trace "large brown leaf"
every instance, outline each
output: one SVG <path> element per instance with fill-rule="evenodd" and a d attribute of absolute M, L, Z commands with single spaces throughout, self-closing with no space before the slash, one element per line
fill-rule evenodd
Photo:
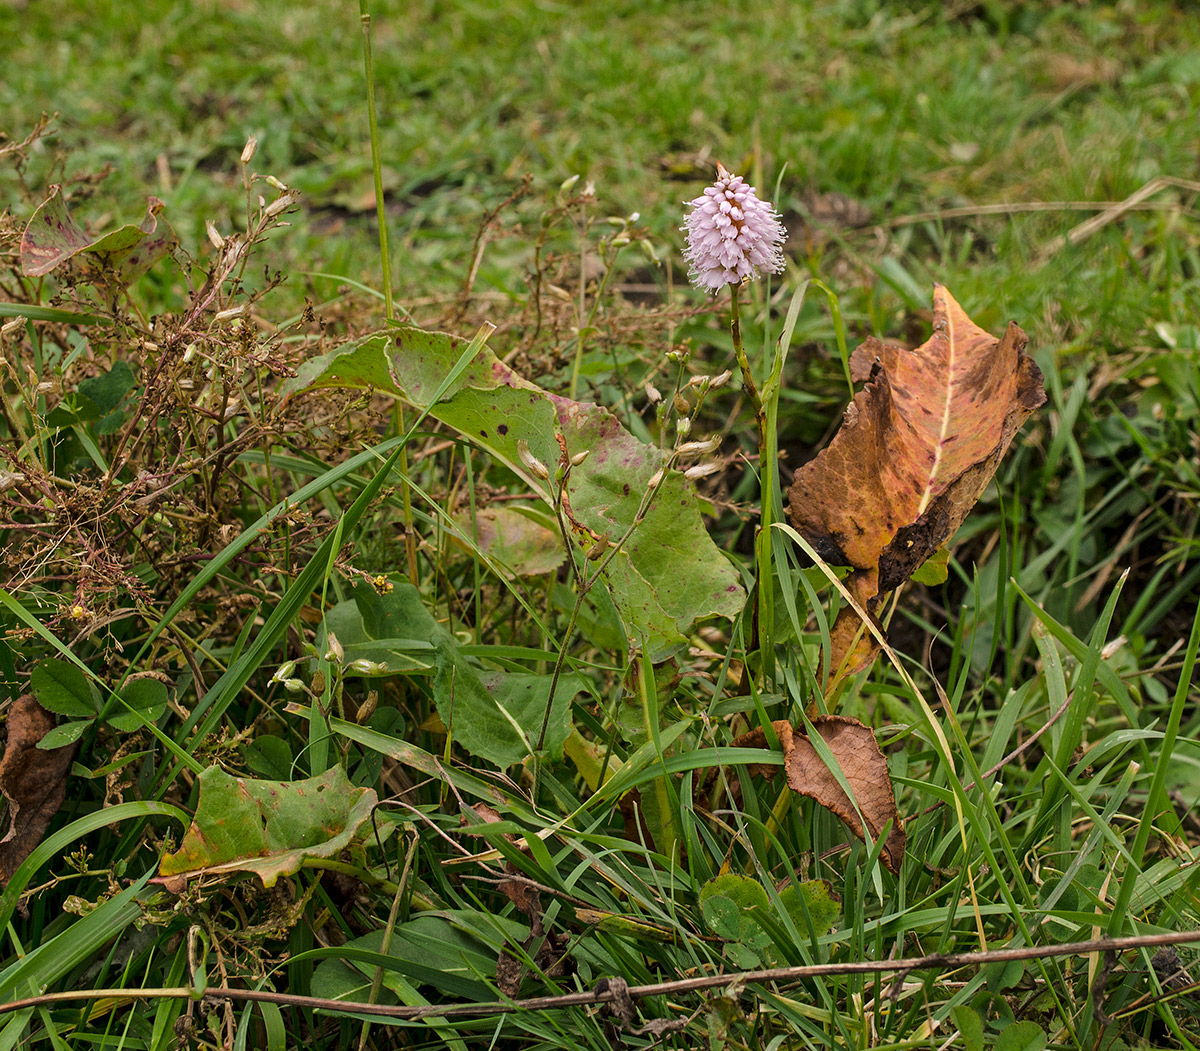
<path fill-rule="evenodd" d="M 855 719 L 824 714 L 811 720 L 813 727 L 832 754 L 853 796 L 853 802 L 807 736 L 785 721 L 776 721 L 772 725 L 783 752 L 785 773 L 791 790 L 812 799 L 838 816 L 859 839 L 864 838 L 864 823 L 874 838 L 887 824 L 891 823 L 880 857 L 885 867 L 894 874 L 898 873 L 904 854 L 906 834 L 895 803 L 893 787 L 886 763 L 871 729 Z M 765 732 L 760 728 L 733 741 L 734 747 L 766 747 Z M 770 777 L 777 768 L 764 764 L 751 769 Z"/>
<path fill-rule="evenodd" d="M 1024 352 L 1028 338 L 1014 323 L 999 341 L 974 324 L 945 288 L 935 285 L 933 334 L 922 347 L 910 351 L 869 338 L 851 356 L 854 378 L 870 380 L 847 408 L 842 426 L 829 446 L 797 472 L 789 492 L 789 516 L 793 525 L 829 563 L 855 567 L 846 585 L 869 613 L 875 611 L 882 595 L 903 583 L 920 565 L 953 536 L 991 478 L 1018 428 L 1045 399 L 1040 370 Z M 850 672 L 874 655 L 873 642 L 846 659 L 861 622 L 852 609 L 844 609 L 835 626 L 833 669 Z"/>
<path fill-rule="evenodd" d="M 18 698 L 9 708 L 6 721 L 7 737 L 3 758 L 0 762 L 0 789 L 8 803 L 9 828 L 0 843 L 0 885 L 7 883 L 17 868 L 40 842 L 47 827 L 65 798 L 67 778 L 75 750 L 75 744 L 44 750 L 37 747 L 38 743 L 55 725 L 55 717 L 38 703 L 31 693 Z"/>

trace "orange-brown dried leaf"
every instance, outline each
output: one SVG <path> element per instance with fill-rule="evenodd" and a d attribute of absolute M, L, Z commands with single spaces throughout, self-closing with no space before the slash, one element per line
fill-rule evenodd
<path fill-rule="evenodd" d="M 47 750 L 38 749 L 37 744 L 56 724 L 54 715 L 45 710 L 31 694 L 19 697 L 8 709 L 6 746 L 0 765 L 0 789 L 8 803 L 9 828 L 0 843 L 0 884 L 7 883 L 17 868 L 40 842 L 47 827 L 62 804 L 66 791 L 67 777 L 75 750 L 75 744 Z"/>
<path fill-rule="evenodd" d="M 875 838 L 890 820 L 891 826 L 880 858 L 891 873 L 898 873 L 904 854 L 906 835 L 896 807 L 892 784 L 885 759 L 870 728 L 853 719 L 837 716 L 819 716 L 811 722 L 834 756 L 854 797 L 853 803 L 807 737 L 795 733 L 791 749 L 786 752 L 784 767 L 790 787 L 796 792 L 813 799 L 843 820 L 860 839 L 864 838 L 863 821 Z"/>
<path fill-rule="evenodd" d="M 826 449 L 797 472 L 789 492 L 789 518 L 827 562 L 856 568 L 847 584 L 872 612 L 882 594 L 902 584 L 919 566 L 953 536 L 987 484 L 1017 430 L 1045 399 L 1040 370 L 1024 352 L 1028 338 L 1014 323 L 999 341 L 974 324 L 945 288 L 935 285 L 933 334 L 925 344 L 913 352 L 868 338 L 851 356 L 852 375 L 870 380 L 847 408 L 842 427 Z M 845 652 L 834 652 L 834 667 L 843 663 Z"/>

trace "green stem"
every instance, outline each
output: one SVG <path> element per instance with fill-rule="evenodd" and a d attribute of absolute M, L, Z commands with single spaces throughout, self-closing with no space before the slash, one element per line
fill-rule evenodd
<path fill-rule="evenodd" d="M 771 488 L 767 483 L 766 472 L 774 469 L 773 461 L 769 462 L 768 457 L 773 455 L 768 438 L 766 413 L 756 385 L 742 339 L 740 317 L 739 285 L 731 284 L 731 310 L 730 329 L 736 357 L 742 378 L 743 388 L 753 407 L 758 435 L 760 483 L 760 502 L 764 516 L 755 538 L 756 556 L 756 585 L 752 604 L 751 633 L 748 651 L 759 649 L 759 640 L 762 623 L 762 594 L 771 586 L 769 581 L 764 585 L 762 570 L 763 564 L 761 546 L 763 537 L 770 543 L 769 535 L 763 531 L 769 524 L 769 509 L 766 502 L 771 498 Z"/>
<path fill-rule="evenodd" d="M 396 317 L 392 286 L 389 248 L 378 129 L 371 35 L 371 18 L 367 0 L 360 0 L 360 18 L 363 34 L 363 47 L 368 109 L 368 119 L 381 258 L 381 266 L 385 307 L 385 318 L 390 322 Z M 409 581 L 418 585 L 418 569 L 406 448 L 401 447 L 397 467 L 400 477 L 402 516 L 405 532 L 405 546 Z M 403 406 L 398 400 L 393 411 L 397 436 L 405 433 Z"/>

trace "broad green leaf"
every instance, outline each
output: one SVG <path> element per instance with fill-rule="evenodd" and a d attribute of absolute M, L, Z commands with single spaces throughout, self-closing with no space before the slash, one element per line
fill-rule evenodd
<path fill-rule="evenodd" d="M 478 672 L 463 657 L 447 652 L 439 660 L 434 683 L 435 700 L 443 723 L 451 729 L 453 738 L 471 753 L 503 767 L 521 762 L 531 755 L 538 742 L 549 696 L 552 676 L 497 672 Z M 570 712 L 571 701 L 586 687 L 582 677 L 574 673 L 563 673 L 558 681 L 544 747 L 552 759 L 561 759 L 564 742 L 572 727 Z"/>
<path fill-rule="evenodd" d="M 551 500 L 546 483 L 531 474 L 518 456 L 517 441 L 526 440 L 533 455 L 553 469 L 561 454 L 555 435 L 561 433 L 569 456 L 587 450 L 590 456 L 573 470 L 568 492 L 573 539 L 583 553 L 591 549 L 597 536 L 620 537 L 634 520 L 650 479 L 663 467 L 663 452 L 634 438 L 607 409 L 553 395 L 518 376 L 485 347 L 436 403 L 429 404 L 462 353 L 461 342 L 448 335 L 404 327 L 391 336 L 371 336 L 309 361 L 284 389 L 286 394 L 322 387 L 375 388 L 405 399 L 454 429 L 510 467 L 544 500 Z M 632 637 L 642 639 L 650 656 L 660 660 L 683 643 L 683 635 L 697 619 L 716 615 L 733 617 L 741 610 L 745 597 L 736 571 L 715 546 L 702 523 L 699 498 L 680 472 L 672 471 L 642 522 L 606 569 L 607 583 Z"/>
<path fill-rule="evenodd" d="M 347 662 L 362 659 L 385 665 L 389 673 L 430 673 L 434 670 L 433 647 L 429 640 L 419 636 L 403 637 L 372 634 L 365 625 L 360 603 L 351 597 L 335 605 L 326 614 L 324 625 L 326 633 L 333 632 L 343 647 Z M 358 674 L 352 669 L 347 669 L 350 675 Z M 357 590 L 368 591 L 365 585 Z"/>
<path fill-rule="evenodd" d="M 94 419 L 106 415 L 116 409 L 124 400 L 126 396 L 136 386 L 136 379 L 130 366 L 125 361 L 118 361 L 111 370 L 98 376 L 83 380 L 78 387 L 78 394 L 90 413 L 85 419 Z"/>
<path fill-rule="evenodd" d="M 914 582 L 929 586 L 940 586 L 948 580 L 948 570 L 949 548 L 944 545 L 936 551 L 919 567 L 914 572 L 911 578 Z"/>
<path fill-rule="evenodd" d="M 731 940 L 741 940 L 751 933 L 761 933 L 752 915 L 758 910 L 770 910 L 770 901 L 764 888 L 756 880 L 734 873 L 726 873 L 710 880 L 702 886 L 699 897 L 703 916 L 713 931 L 721 937 Z"/>
<path fill-rule="evenodd" d="M 994 1045 L 995 1051 L 1043 1051 L 1048 1042 L 1047 1034 L 1036 1022 L 1025 1020 L 1015 1022 L 1005 1027 L 1001 1032 Z"/>
<path fill-rule="evenodd" d="M 959 1030 L 965 1051 L 983 1051 L 983 1021 L 978 1013 L 972 1006 L 965 1004 L 960 1004 L 951 1009 L 950 1015 L 953 1023 Z"/>
<path fill-rule="evenodd" d="M 275 735 L 261 734 L 247 744 L 243 753 L 244 760 L 252 771 L 269 779 L 284 781 L 289 779 L 293 771 L 293 757 L 291 747 L 287 741 Z"/>
<path fill-rule="evenodd" d="M 96 690 L 88 681 L 82 670 L 66 661 L 50 658 L 39 663 L 31 672 L 31 687 L 35 696 L 42 707 L 57 714 L 75 718 L 89 718 L 98 714 L 101 706 Z"/>
<path fill-rule="evenodd" d="M 549 696 L 550 676 L 482 670 L 462 654 L 454 637 L 427 611 L 415 586 L 401 582 L 384 596 L 363 583 L 354 588 L 354 599 L 361 614 L 363 629 L 368 637 L 411 639 L 426 643 L 436 650 L 436 668 L 432 688 L 439 715 L 455 740 L 472 754 L 503 767 L 525 760 L 537 745 Z M 575 673 L 560 675 L 544 746 L 551 759 L 561 758 L 564 741 L 571 730 L 570 705 L 575 696 L 585 688 L 585 681 Z"/>
<path fill-rule="evenodd" d="M 279 877 L 297 872 L 307 857 L 334 857 L 354 840 L 361 826 L 368 820 L 377 798 L 372 789 L 352 787 L 340 765 L 317 777 L 295 782 L 266 781 L 235 777 L 214 766 L 200 774 L 200 802 L 194 819 L 177 852 L 162 859 L 159 878 L 244 871 L 257 873 L 266 888 L 272 887 Z"/>
<path fill-rule="evenodd" d="M 123 732 L 131 732 L 143 726 L 142 718 L 151 723 L 155 723 L 163 714 L 167 706 L 168 696 L 168 689 L 161 681 L 151 678 L 142 678 L 128 681 L 121 691 L 121 699 L 143 718 L 122 708 L 106 719 L 110 725 Z"/>
<path fill-rule="evenodd" d="M 475 1000 L 488 999 L 492 994 L 484 978 L 494 977 L 498 952 L 453 921 L 459 913 L 452 911 L 442 914 L 424 914 L 395 927 L 388 953 L 381 957 L 384 987 L 404 1000 L 414 986 L 432 985 L 443 994 Z M 330 959 L 322 963 L 314 972 L 312 984 L 314 995 L 336 998 L 361 987 L 361 981 L 369 989 L 373 965 L 361 960 L 353 964 L 341 959 Z M 381 954 L 383 931 L 375 931 L 347 943 L 342 948 L 363 953 Z M 525 939 L 529 929 L 516 921 L 494 917 L 491 922 L 501 925 L 506 937 L 517 945 Z"/>

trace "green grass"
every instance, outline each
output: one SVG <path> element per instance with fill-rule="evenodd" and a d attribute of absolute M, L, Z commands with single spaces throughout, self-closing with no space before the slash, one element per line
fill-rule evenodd
<path fill-rule="evenodd" d="M 36 1 L 0 8 L 8 50 L 0 86 L 0 129 L 17 142 L 50 110 L 56 131 L 0 167 L 9 214 L 0 224 L 0 321 L 29 317 L 0 336 L 3 471 L 24 475 L 0 485 L 0 678 L 13 702 L 40 660 L 71 654 L 109 705 L 83 729 L 61 812 L 5 890 L 0 986 L 6 1000 L 47 990 L 225 986 L 366 999 L 382 959 L 382 1001 L 448 1005 L 497 998 L 497 959 L 524 964 L 519 996 L 575 991 L 617 974 L 633 985 L 764 965 L 846 962 L 1196 928 L 1200 724 L 1193 679 L 1200 597 L 1196 423 L 1200 413 L 1200 232 L 1195 211 L 1200 29 L 1184 6 L 1150 0 L 1109 4 L 631 3 L 390 2 L 371 9 L 383 182 L 398 313 L 468 340 L 490 321 L 489 349 L 546 390 L 606 404 L 637 438 L 670 447 L 678 384 L 734 365 L 725 318 L 688 289 L 680 258 L 682 209 L 723 161 L 774 199 L 791 232 L 789 272 L 743 297 L 742 332 L 779 435 L 783 482 L 827 440 L 847 398 L 838 335 L 916 343 L 928 334 L 930 284 L 939 280 L 989 332 L 1018 321 L 1046 378 L 1048 403 L 1030 419 L 953 545 L 944 586 L 907 586 L 887 620 L 907 677 L 882 661 L 844 692 L 840 711 L 876 727 L 910 837 L 899 878 L 828 812 L 751 770 L 748 754 L 711 752 L 774 719 L 802 722 L 835 598 L 823 575 L 781 534 L 771 543 L 755 653 L 750 616 L 703 625 L 673 661 L 649 669 L 602 587 L 580 602 L 568 569 L 513 580 L 482 538 L 479 515 L 531 490 L 519 462 L 367 393 L 278 398 L 289 371 L 384 322 L 357 6 L 165 3 L 80 5 Z M 658 1046 L 645 1021 L 680 1021 L 664 1045 L 756 1048 L 1192 1047 L 1200 1022 L 1188 997 L 1148 1003 L 1159 987 L 1145 950 L 1122 953 L 1107 981 L 1104 1026 L 1089 991 L 1100 955 L 889 976 L 833 975 L 643 1000 L 629 1046 Z M 584 1007 L 388 1026 L 295 1008 L 162 999 L 48 1004 L 0 1019 L 0 1046 L 172 1048 L 181 1019 L 192 1046 L 509 1048 L 613 1045 L 618 1018 Z M 214 764 L 247 776 L 298 780 L 340 763 L 384 802 L 360 847 L 261 887 L 253 877 L 210 878 L 155 897 L 141 882 L 184 834 L 171 815 L 198 805 L 193 770 Z M 146 195 L 160 196 L 183 249 L 138 282 L 118 318 L 80 281 L 18 275 L 18 235 L 52 181 L 66 184 L 73 214 L 97 233 L 140 218 Z M 462 748 L 447 700 L 474 674 L 547 676 L 558 662 L 583 678 L 566 753 L 500 773 Z M 700 482 L 710 534 L 747 585 L 753 583 L 759 464 L 754 418 L 736 382 L 708 396 L 691 436 L 724 433 L 722 471 Z M 255 326 L 184 316 L 218 257 L 206 231 L 241 232 L 280 191 L 260 180 L 247 192 L 238 158 L 250 134 L 259 142 L 249 169 L 301 191 L 300 207 L 265 228 L 240 279 L 224 286 L 215 308 L 251 304 Z M 753 878 L 772 904 L 741 940 L 701 901 L 701 888 L 724 870 Z M 108 691 L 147 671 L 170 685 L 172 704 L 149 731 L 114 727 Z M 781 903 L 789 886 L 827 879 L 842 908 L 829 933 Z M 135 370 L 109 418 L 80 415 L 78 391 L 121 361 Z M 384 601 L 405 594 L 404 483 L 413 498 L 420 605 L 441 627 Z M 1161 177 L 1180 179 L 1077 243 L 1053 244 L 1077 224 Z M 414 673 L 357 675 L 333 652 L 330 625 L 352 657 L 386 641 Z M 777 391 L 764 387 L 784 325 L 795 327 Z M 826 220 L 832 201 L 863 213 L 852 225 Z M 1093 202 L 1097 210 L 1026 209 L 1035 202 Z M 555 512 L 533 508 L 524 520 L 555 532 Z M 524 941 L 532 913 L 555 941 Z M 402 480 L 388 458 L 404 443 L 410 467 Z M 538 906 L 513 888 L 513 875 L 534 881 Z"/>

